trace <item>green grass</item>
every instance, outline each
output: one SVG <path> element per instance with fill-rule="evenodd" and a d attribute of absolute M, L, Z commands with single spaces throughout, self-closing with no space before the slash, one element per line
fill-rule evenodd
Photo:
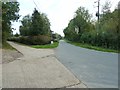
<path fill-rule="evenodd" d="M 114 50 L 100 47 L 89 45 L 91 44 L 86 44 L 73 42 L 66 40 L 65 39 L 66 42 L 71 44 L 77 46 L 89 49 L 97 50 L 97 51 L 110 52 L 119 53 L 119 51 L 118 50 Z"/>
<path fill-rule="evenodd" d="M 56 48 L 59 44 L 59 42 L 54 42 L 53 44 L 41 45 L 33 45 L 30 47 L 37 48 L 39 49 L 40 48 L 46 49 L 51 48 Z"/>
<path fill-rule="evenodd" d="M 5 42 L 2 43 L 2 49 L 6 49 L 15 50 L 12 46 L 5 41 Z"/>

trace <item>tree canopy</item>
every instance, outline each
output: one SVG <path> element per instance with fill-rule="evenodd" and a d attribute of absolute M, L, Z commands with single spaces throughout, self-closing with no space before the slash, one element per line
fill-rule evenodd
<path fill-rule="evenodd" d="M 39 11 L 35 9 L 33 12 L 32 16 L 28 15 L 23 17 L 22 21 L 21 19 L 22 26 L 20 26 L 20 34 L 24 36 L 29 36 L 44 35 L 49 35 L 50 33 L 50 24 L 49 20 L 45 14 L 43 13 L 37 12 Z"/>
<path fill-rule="evenodd" d="M 64 33 L 66 38 L 73 41 L 78 41 L 79 43 L 80 39 L 81 35 L 82 37 L 83 32 L 87 32 L 88 30 L 88 33 L 91 27 L 92 29 L 92 25 L 90 21 L 91 20 L 91 16 L 88 12 L 88 10 L 87 10 L 83 7 L 79 7 L 75 14 L 75 17 L 69 22 L 68 27 L 64 29 Z"/>
<path fill-rule="evenodd" d="M 100 16 L 99 23 L 95 22 L 95 23 L 94 25 L 91 21 L 91 16 L 88 12 L 88 10 L 84 10 L 86 9 L 82 7 L 78 8 L 78 9 L 75 14 L 75 17 L 72 19 L 71 20 L 68 25 L 64 30 L 65 38 L 71 41 L 83 43 L 91 44 L 95 46 L 98 46 L 106 48 L 114 49 L 118 50 L 120 46 L 119 38 L 120 36 L 120 25 L 119 23 L 120 19 L 119 15 L 120 13 L 120 9 L 118 8 L 116 8 L 112 13 L 110 10 L 110 4 L 111 6 L 110 2 L 106 2 L 104 6 L 103 4 L 102 14 Z M 76 31 L 76 27 L 78 27 L 79 32 L 77 34 Z M 99 30 L 98 27 L 98 23 L 99 25 Z"/>
<path fill-rule="evenodd" d="M 3 41 L 6 39 L 9 34 L 11 34 L 12 29 L 11 28 L 11 21 L 17 21 L 19 18 L 20 17 L 18 13 L 19 11 L 19 3 L 17 2 L 2 2 L 2 37 Z"/>

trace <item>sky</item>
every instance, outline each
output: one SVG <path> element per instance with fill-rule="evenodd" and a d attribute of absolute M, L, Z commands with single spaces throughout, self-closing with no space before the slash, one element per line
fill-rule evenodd
<path fill-rule="evenodd" d="M 70 20 L 74 17 L 75 13 L 75 12 L 80 6 L 85 7 L 85 9 L 89 10 L 89 13 L 92 14 L 94 20 L 95 18 L 96 20 L 95 14 L 97 11 L 97 3 L 93 3 L 98 0 L 17 0 L 20 4 L 19 8 L 20 8 L 19 14 L 21 15 L 20 19 L 18 20 L 22 20 L 23 17 L 29 14 L 29 15 L 33 15 L 32 14 L 35 7 L 39 12 L 44 13 L 45 13 L 50 21 L 51 25 L 51 30 L 57 33 L 62 35 L 63 36 L 64 36 L 63 32 L 64 28 L 66 28 L 67 27 Z M 16 32 L 19 33 L 19 26 L 21 25 L 20 21 L 18 22 L 16 22 L 12 23 L 12 27 L 16 29 L 13 33 L 15 34 Z M 117 2 L 118 4 L 119 0 L 109 0 L 111 2 L 111 8 L 112 12 L 117 6 Z M 108 0 L 100 0 L 100 12 L 101 10 L 101 9 L 105 2 L 108 1 Z"/>

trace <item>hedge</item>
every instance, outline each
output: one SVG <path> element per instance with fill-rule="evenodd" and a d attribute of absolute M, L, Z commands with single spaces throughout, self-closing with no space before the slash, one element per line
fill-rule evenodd
<path fill-rule="evenodd" d="M 51 41 L 51 37 L 46 35 L 39 35 L 37 36 L 27 36 L 13 37 L 9 38 L 8 41 L 12 41 L 21 43 L 29 45 L 42 45 L 49 44 Z"/>

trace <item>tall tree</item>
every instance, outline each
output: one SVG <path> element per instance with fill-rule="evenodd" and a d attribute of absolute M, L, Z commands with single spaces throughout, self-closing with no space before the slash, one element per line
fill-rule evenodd
<path fill-rule="evenodd" d="M 91 21 L 90 23 L 91 19 L 91 16 L 88 11 L 89 10 L 87 10 L 83 7 L 79 7 L 75 13 L 75 17 L 69 22 L 68 27 L 64 30 L 65 36 L 67 39 L 74 41 L 80 41 L 80 39 L 83 33 L 89 31 L 91 28 Z"/>
<path fill-rule="evenodd" d="M 43 35 L 44 33 L 43 26 L 44 22 L 43 24 L 43 17 L 42 19 L 40 12 L 39 14 L 38 10 L 35 9 L 32 15 L 32 19 L 31 32 L 30 34 L 33 35 L 39 35 L 39 34 Z"/>
<path fill-rule="evenodd" d="M 102 8 L 103 15 L 104 14 L 112 12 L 110 10 L 111 6 L 111 2 L 110 1 L 106 1 Z"/>
<path fill-rule="evenodd" d="M 23 17 L 23 19 L 21 21 L 22 25 L 20 27 L 20 34 L 23 36 L 30 36 L 45 35 L 50 35 L 50 24 L 49 20 L 46 15 L 47 14 L 41 13 L 43 14 L 40 13 L 35 9 L 32 15 L 33 16 L 28 15 Z"/>
<path fill-rule="evenodd" d="M 2 37 L 3 41 L 5 41 L 7 37 L 11 32 L 12 31 L 11 26 L 11 21 L 17 21 L 19 18 L 20 17 L 18 13 L 19 11 L 19 3 L 17 2 L 2 2 Z"/>
<path fill-rule="evenodd" d="M 103 12 L 100 16 L 100 24 L 99 22 L 100 27 L 99 31 L 95 30 L 95 28 L 97 25 L 94 26 L 91 22 L 90 17 L 90 15 L 87 10 L 84 9 L 86 8 L 80 7 L 76 12 L 76 14 L 74 18 L 70 21 L 68 25 L 64 30 L 65 38 L 71 41 L 79 42 L 84 43 L 85 43 L 97 46 L 104 47 L 104 48 L 117 49 L 115 50 L 119 49 L 120 45 L 120 39 L 119 41 L 120 35 L 120 17 L 119 19 L 120 15 L 120 9 L 115 9 L 112 13 L 110 10 L 110 2 L 106 2 L 104 6 L 103 7 Z M 76 35 L 75 30 L 76 25 L 79 29 L 79 31 Z M 119 7 L 119 5 L 117 6 Z"/>
<path fill-rule="evenodd" d="M 19 30 L 21 35 L 24 36 L 28 36 L 30 34 L 32 19 L 31 21 L 31 16 L 30 15 L 26 15 L 26 17 L 25 15 L 21 21 L 22 25 L 20 26 L 20 30 Z"/>
<path fill-rule="evenodd" d="M 41 15 L 43 19 L 43 24 L 44 22 L 43 27 L 44 34 L 50 34 L 50 23 L 49 19 L 48 19 L 46 14 L 44 13 L 41 14 Z"/>
<path fill-rule="evenodd" d="M 110 1 L 106 1 L 102 8 L 102 14 L 100 15 L 101 17 L 101 22 L 107 20 L 111 17 L 111 9 L 110 11 L 111 6 L 111 2 Z M 103 19 L 102 20 L 102 18 L 103 18 Z"/>

